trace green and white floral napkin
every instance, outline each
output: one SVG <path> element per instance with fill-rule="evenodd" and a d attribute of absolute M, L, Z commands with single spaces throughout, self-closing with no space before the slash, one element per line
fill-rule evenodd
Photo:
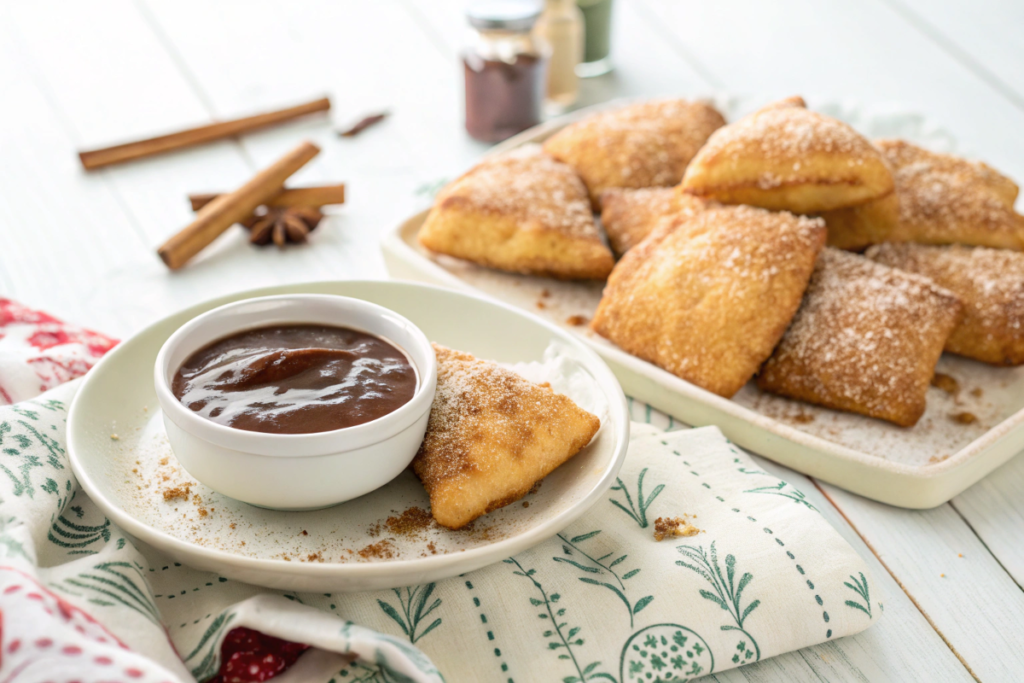
<path fill-rule="evenodd" d="M 584 517 L 556 537 L 524 553 L 471 574 L 431 584 L 365 594 L 281 594 L 169 562 L 152 549 L 129 540 L 78 490 L 64 448 L 65 412 L 76 388 L 74 381 L 32 400 L 0 409 L 0 681 L 15 672 L 59 679 L 166 681 L 207 680 L 219 670 L 220 643 L 233 627 L 242 626 L 314 646 L 279 681 L 477 681 L 637 681 L 688 680 L 861 631 L 879 617 L 881 605 L 864 562 L 796 488 L 762 471 L 714 428 L 665 432 L 636 423 L 628 457 L 614 488 Z M 686 515 L 701 533 L 654 541 L 654 519 Z"/>

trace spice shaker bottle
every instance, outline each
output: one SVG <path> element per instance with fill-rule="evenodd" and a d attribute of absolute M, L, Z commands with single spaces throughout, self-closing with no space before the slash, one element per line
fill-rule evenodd
<path fill-rule="evenodd" d="M 543 38 L 531 32 L 541 12 L 541 5 L 535 0 L 473 0 L 467 10 L 467 17 L 472 29 L 463 58 L 465 77 L 465 120 L 467 132 L 474 138 L 484 142 L 498 142 L 539 123 L 546 88 L 547 62 L 550 50 Z"/>
<path fill-rule="evenodd" d="M 534 30 L 538 34 L 543 37 L 551 47 L 551 56 L 548 64 L 547 101 L 549 107 L 555 112 L 563 111 L 575 103 L 579 93 L 579 78 L 576 73 L 576 66 L 583 60 L 584 48 L 583 14 L 576 4 L 575 0 L 546 0 L 545 8 Z"/>
<path fill-rule="evenodd" d="M 612 5 L 613 0 L 577 0 L 577 4 L 583 13 L 585 33 L 585 47 L 583 61 L 577 67 L 576 72 L 580 77 L 587 78 L 602 75 L 612 70 L 612 64 L 610 56 Z"/>

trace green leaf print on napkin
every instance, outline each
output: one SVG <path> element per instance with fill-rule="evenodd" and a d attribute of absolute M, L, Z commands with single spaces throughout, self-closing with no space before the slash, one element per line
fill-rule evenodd
<path fill-rule="evenodd" d="M 548 640 L 548 649 L 554 651 L 565 650 L 557 655 L 559 660 L 570 660 L 577 674 L 561 678 L 562 683 L 583 683 L 590 680 L 605 679 L 615 682 L 615 678 L 611 674 L 595 671 L 601 663 L 597 660 L 581 668 L 573 648 L 584 645 L 583 637 L 579 637 L 580 627 L 568 627 L 568 621 L 560 621 L 566 613 L 566 608 L 556 606 L 562 596 L 557 593 L 548 594 L 535 577 L 536 569 L 526 569 L 514 558 L 509 558 L 503 562 L 515 566 L 514 574 L 525 578 L 531 582 L 541 598 L 529 597 L 531 605 L 545 609 L 537 614 L 540 619 L 548 621 L 553 628 L 544 631 L 543 636 Z"/>
<path fill-rule="evenodd" d="M 587 574 L 604 577 L 610 574 L 615 583 L 599 580 L 590 576 L 577 577 L 581 582 L 605 588 L 613 592 L 626 606 L 630 620 L 630 628 L 634 627 L 634 615 L 646 607 L 654 600 L 654 596 L 650 595 L 639 598 L 634 605 L 625 594 L 626 587 L 624 582 L 634 577 L 640 572 L 640 568 L 627 571 L 620 576 L 614 568 L 626 560 L 628 555 L 624 554 L 605 564 L 606 560 L 617 553 L 611 552 L 596 558 L 585 552 L 577 545 L 600 534 L 602 530 L 598 530 L 568 538 L 561 534 L 557 534 L 563 543 L 562 547 L 565 557 L 552 557 L 555 562 L 566 563 Z M 583 558 L 581 562 L 577 557 Z"/>
<path fill-rule="evenodd" d="M 659 484 L 645 500 L 643 493 L 643 480 L 649 468 L 645 468 L 639 473 L 637 484 L 637 505 L 635 506 L 629 491 L 620 477 L 616 478 L 617 484 L 610 489 L 614 491 L 622 491 L 625 497 L 628 508 L 619 501 L 614 499 L 608 499 L 611 503 L 628 514 L 642 528 L 648 528 L 647 510 L 664 488 L 664 484 Z"/>
<path fill-rule="evenodd" d="M 409 638 L 411 643 L 415 643 L 442 623 L 441 618 L 436 618 L 424 629 L 416 633 L 422 621 L 442 603 L 442 599 L 438 598 L 426 605 L 436 586 L 435 582 L 411 588 L 392 589 L 399 601 L 401 609 L 401 614 L 389 603 L 379 599 L 377 603 L 384 613 L 399 625 L 403 631 Z"/>
<path fill-rule="evenodd" d="M 51 543 L 68 550 L 70 554 L 90 554 L 96 551 L 88 549 L 88 546 L 98 541 L 109 542 L 111 537 L 109 519 L 104 518 L 104 523 L 100 525 L 86 525 L 73 522 L 61 514 L 48 531 L 48 539 Z"/>
<path fill-rule="evenodd" d="M 848 582 L 844 582 L 844 586 L 856 592 L 863 600 L 864 604 L 851 600 L 846 600 L 845 604 L 850 607 L 864 612 L 870 618 L 872 615 L 869 589 L 867 581 L 863 573 L 859 573 L 859 580 L 851 574 L 850 578 L 853 583 Z"/>
<path fill-rule="evenodd" d="M 123 561 L 97 563 L 92 569 L 65 579 L 60 583 L 51 583 L 50 586 L 62 592 L 85 599 L 91 604 L 108 607 L 118 605 L 128 608 L 142 615 L 156 624 L 160 624 L 160 616 L 151 595 L 149 587 L 140 565 Z"/>
<path fill-rule="evenodd" d="M 775 495 L 787 498 L 799 504 L 802 504 L 811 510 L 817 511 L 817 509 L 807 500 L 803 492 L 784 481 L 780 481 L 778 485 L 772 486 L 765 486 L 743 491 L 749 493 Z"/>
<path fill-rule="evenodd" d="M 691 562 L 677 561 L 676 564 L 696 572 L 711 584 L 714 592 L 701 589 L 699 595 L 715 603 L 730 614 L 736 625 L 721 625 L 722 631 L 735 630 L 744 634 L 755 648 L 751 651 L 743 640 L 739 642 L 737 647 L 738 653 L 733 655 L 733 662 L 738 663 L 749 660 L 760 661 L 760 649 L 752 635 L 743 628 L 745 620 L 760 604 L 760 600 L 755 600 L 742 608 L 742 593 L 752 580 L 754 576 L 748 572 L 741 575 L 738 584 L 735 580 L 736 570 L 736 557 L 730 554 L 725 557 L 726 572 L 724 576 L 719 564 L 715 542 L 711 543 L 709 555 L 702 546 L 693 547 L 684 545 L 676 549 Z"/>
<path fill-rule="evenodd" d="M 647 683 L 666 682 L 683 683 L 691 678 L 709 674 L 714 671 L 714 658 L 705 640 L 691 629 L 675 624 L 656 624 L 640 630 L 629 639 L 623 648 L 620 663 L 620 683 L 629 683 L 635 680 Z"/>

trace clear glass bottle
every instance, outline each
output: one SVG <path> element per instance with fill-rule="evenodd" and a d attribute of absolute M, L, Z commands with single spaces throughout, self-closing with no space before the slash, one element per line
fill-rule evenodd
<path fill-rule="evenodd" d="M 577 4 L 583 13 L 585 30 L 585 50 L 582 64 L 578 65 L 576 71 L 579 76 L 585 78 L 601 75 L 607 73 L 612 70 L 612 63 L 610 55 L 611 39 L 612 0 L 577 0 Z"/>
<path fill-rule="evenodd" d="M 574 0 L 546 0 L 544 10 L 534 29 L 535 33 L 543 37 L 551 47 L 551 55 L 548 67 L 547 96 L 548 107 L 555 112 L 561 112 L 574 104 L 579 94 L 579 78 L 575 70 L 578 64 L 583 61 L 584 43 L 583 14 Z"/>
<path fill-rule="evenodd" d="M 465 78 L 465 123 L 468 133 L 475 139 L 486 142 L 498 142 L 539 123 L 546 89 L 546 69 L 550 50 L 545 40 L 531 32 L 541 12 L 541 5 L 535 0 L 474 0 L 467 9 L 467 17 L 472 29 L 467 47 L 463 55 Z"/>

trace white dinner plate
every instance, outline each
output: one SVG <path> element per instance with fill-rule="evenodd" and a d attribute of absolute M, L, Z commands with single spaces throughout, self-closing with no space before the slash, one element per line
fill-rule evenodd
<path fill-rule="evenodd" d="M 625 397 L 611 372 L 598 356 L 567 332 L 506 305 L 451 290 L 400 282 L 349 281 L 290 285 L 243 292 L 203 303 L 165 318 L 115 347 L 86 377 L 72 405 L 68 423 L 68 444 L 72 468 L 83 488 L 112 521 L 134 537 L 191 566 L 242 581 L 280 589 L 306 591 L 356 591 L 397 587 L 438 580 L 467 572 L 509 557 L 548 538 L 585 513 L 613 483 L 626 454 L 629 426 Z M 286 512 L 260 509 L 226 498 L 195 482 L 177 463 L 167 443 L 153 385 L 153 364 L 163 342 L 186 321 L 219 305 L 251 297 L 293 293 L 334 294 L 364 299 L 392 309 L 417 324 L 432 341 L 506 364 L 542 362 L 548 349 L 557 348 L 559 367 L 573 391 L 581 388 L 603 410 L 602 427 L 590 445 L 542 481 L 541 487 L 519 502 L 478 519 L 470 529 L 456 532 L 415 523 L 415 512 L 429 508 L 428 496 L 409 470 L 384 487 L 355 500 L 322 511 Z"/>
<path fill-rule="evenodd" d="M 427 211 L 412 216 L 383 238 L 382 247 L 389 272 L 395 277 L 413 279 L 485 294 L 541 316 L 582 340 L 606 360 L 628 394 L 693 426 L 718 425 L 731 440 L 755 453 L 868 498 L 907 508 L 929 508 L 945 503 L 1024 449 L 1024 368 L 998 368 L 944 353 L 936 370 L 957 380 L 961 389 L 953 395 L 934 387 L 928 390 L 928 409 L 916 426 L 906 429 L 872 418 L 832 410 L 761 392 L 752 381 L 730 400 L 708 392 L 624 351 L 589 330 L 586 324 L 598 306 L 603 282 L 569 282 L 505 273 L 429 253 L 415 239 Z M 889 107 L 870 108 L 837 102 L 817 102 L 811 99 L 810 108 L 843 119 L 870 138 L 900 137 L 939 151 L 953 151 L 954 137 L 924 117 Z M 621 101 L 601 105 L 541 124 L 493 148 L 492 154 L 543 141 L 569 123 L 593 111 L 621 105 Z M 771 98 L 713 97 L 730 122 Z"/>

